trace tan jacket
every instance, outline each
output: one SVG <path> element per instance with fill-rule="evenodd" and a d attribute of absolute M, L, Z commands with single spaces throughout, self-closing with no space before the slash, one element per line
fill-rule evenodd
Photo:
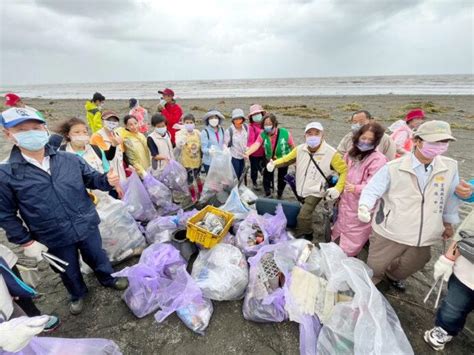
<path fill-rule="evenodd" d="M 389 161 L 395 159 L 397 148 L 395 142 L 386 134 L 384 134 L 377 148 L 377 150 L 385 155 Z M 352 148 L 353 144 L 352 140 L 353 136 L 353 132 L 349 132 L 346 136 L 343 137 L 338 146 L 336 150 L 342 154 L 343 156 Z"/>
<path fill-rule="evenodd" d="M 381 198 L 372 223 L 373 230 L 381 236 L 399 243 L 414 246 L 429 246 L 441 240 L 441 236 L 444 230 L 443 219 L 444 206 L 446 202 L 446 196 L 457 171 L 457 161 L 443 156 L 436 157 L 433 161 L 433 170 L 423 192 L 419 189 L 417 177 L 413 169 L 411 154 L 387 163 L 391 182 L 389 188 Z"/>

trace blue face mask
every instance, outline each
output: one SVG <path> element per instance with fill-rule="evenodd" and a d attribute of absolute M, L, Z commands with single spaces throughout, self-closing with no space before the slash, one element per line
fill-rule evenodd
<path fill-rule="evenodd" d="M 163 136 L 166 134 L 167 130 L 167 128 L 165 127 L 158 127 L 160 128 L 155 128 L 155 131 L 159 134 Z"/>
<path fill-rule="evenodd" d="M 20 132 L 13 135 L 17 142 L 18 146 L 25 149 L 29 151 L 39 151 L 47 144 L 49 139 L 49 135 L 47 131 L 33 130 L 29 130 L 31 131 Z"/>
<path fill-rule="evenodd" d="M 363 142 L 359 142 L 357 145 L 358 149 L 362 152 L 365 152 L 374 149 L 374 145 L 369 143 Z"/>
<path fill-rule="evenodd" d="M 352 124 L 351 127 L 352 132 L 354 133 L 358 132 L 363 125 L 362 125 L 358 123 L 354 123 L 356 124 Z"/>
<path fill-rule="evenodd" d="M 264 126 L 264 131 L 267 133 L 271 133 L 273 130 L 273 126 Z"/>
<path fill-rule="evenodd" d="M 261 122 L 263 117 L 264 116 L 260 113 L 259 113 L 257 114 L 256 114 L 252 116 L 252 120 L 257 123 Z"/>

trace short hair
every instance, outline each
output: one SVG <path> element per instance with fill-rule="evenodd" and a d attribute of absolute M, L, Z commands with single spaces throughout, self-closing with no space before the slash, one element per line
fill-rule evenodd
<path fill-rule="evenodd" d="M 195 117 L 192 113 L 188 113 L 183 116 L 182 121 L 183 123 L 188 120 L 192 120 L 194 124 L 195 122 Z"/>
<path fill-rule="evenodd" d="M 95 93 L 94 93 L 91 101 L 93 102 L 98 101 L 105 101 L 105 98 L 101 93 L 97 92 Z"/>
<path fill-rule="evenodd" d="M 85 121 L 81 119 L 76 117 L 72 117 L 59 123 L 55 131 L 65 138 L 65 140 L 69 142 L 71 140 L 68 136 L 69 133 L 72 127 L 78 125 L 83 125 L 87 127 L 87 125 Z"/>
<path fill-rule="evenodd" d="M 161 113 L 157 113 L 153 115 L 151 119 L 151 124 L 152 126 L 156 126 L 156 125 L 164 122 L 166 125 L 167 121 L 166 119 Z"/>
<path fill-rule="evenodd" d="M 278 127 L 278 121 L 276 117 L 273 113 L 266 113 L 263 118 L 261 122 L 261 126 L 262 130 L 264 127 L 264 123 L 266 119 L 270 119 L 272 123 L 273 127 Z"/>
<path fill-rule="evenodd" d="M 128 114 L 124 116 L 123 120 L 125 125 L 127 125 L 127 123 L 130 119 L 134 119 L 138 122 L 137 118 L 133 115 Z"/>
<path fill-rule="evenodd" d="M 351 121 L 355 115 L 362 113 L 364 113 L 367 119 L 372 120 L 373 118 L 373 117 L 369 111 L 365 110 L 357 110 L 359 111 L 355 111 L 351 116 Z"/>
<path fill-rule="evenodd" d="M 353 145 L 351 149 L 350 149 L 348 153 L 350 157 L 359 159 L 361 160 L 372 153 L 380 143 L 385 131 L 385 128 L 377 122 L 371 122 L 364 125 L 353 135 L 352 140 Z M 373 142 L 374 148 L 368 151 L 363 152 L 357 147 L 360 137 L 367 131 L 373 132 L 374 136 L 374 140 Z"/>

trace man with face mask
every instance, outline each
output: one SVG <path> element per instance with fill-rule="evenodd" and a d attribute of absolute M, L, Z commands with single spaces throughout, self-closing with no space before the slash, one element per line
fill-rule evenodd
<path fill-rule="evenodd" d="M 0 165 L 0 228 L 4 229 L 10 242 L 22 245 L 25 256 L 41 261 L 46 250 L 69 263 L 61 278 L 71 297 L 70 312 L 78 315 L 83 309 L 83 299 L 88 292 L 80 271 L 78 251 L 80 251 L 84 261 L 93 269 L 100 283 L 105 286 L 123 290 L 128 286 L 127 279 L 117 279 L 111 276 L 113 270 L 105 252 L 102 248 L 98 226 L 100 219 L 88 194 L 86 188 L 108 191 L 119 185 L 119 177 L 112 171 L 106 174 L 101 174 L 93 169 L 81 158 L 73 154 L 54 150 L 48 143 L 48 132 L 43 118 L 30 109 L 12 108 L 3 112 L 0 117 L 0 123 L 3 127 L 6 138 L 14 144 L 8 159 Z"/>
<path fill-rule="evenodd" d="M 352 147 L 352 142 L 353 136 L 361 127 L 370 122 L 373 121 L 373 117 L 368 111 L 364 110 L 360 110 L 353 113 L 351 117 L 351 131 L 343 137 L 338 146 L 336 150 L 344 156 Z M 396 155 L 396 150 L 397 150 L 395 142 L 391 139 L 389 135 L 384 134 L 378 146 L 377 145 L 377 150 L 384 154 L 389 161 L 393 160 Z"/>
<path fill-rule="evenodd" d="M 377 285 L 383 280 L 379 287 L 383 291 L 391 285 L 403 292 L 405 288 L 403 280 L 424 267 L 430 259 L 431 246 L 439 241 L 452 237 L 454 233 L 452 225 L 459 222 L 458 210 L 459 202 L 454 193 L 459 181 L 457 162 L 441 155 L 447 151 L 450 141 L 454 141 L 449 124 L 443 121 L 432 121 L 422 124 L 414 134 L 414 152 L 388 163 L 377 172 L 363 190 L 359 202 L 358 218 L 367 224 L 371 219 L 371 212 L 377 204 L 372 221 L 373 234 L 370 238 L 369 254 L 367 263 L 373 270 L 373 282 Z"/>
<path fill-rule="evenodd" d="M 303 205 L 298 215 L 297 219 L 296 236 L 305 238 L 309 240 L 313 240 L 313 227 L 312 216 L 315 209 L 319 202 L 324 198 L 328 200 L 334 200 L 339 197 L 344 188 L 347 172 L 347 166 L 340 154 L 324 140 L 324 129 L 320 122 L 310 122 L 305 129 L 305 143 L 299 145 L 288 154 L 282 158 L 272 161 L 267 164 L 267 170 L 272 171 L 280 166 L 286 166 L 296 162 L 296 187 L 298 195 L 304 199 Z M 336 172 L 340 176 L 337 183 L 334 187 L 327 188 L 325 179 L 316 166 L 316 163 L 327 178 Z"/>

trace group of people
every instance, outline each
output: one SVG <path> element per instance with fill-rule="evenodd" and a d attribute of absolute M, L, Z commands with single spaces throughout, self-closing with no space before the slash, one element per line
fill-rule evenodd
<path fill-rule="evenodd" d="M 460 180 L 456 161 L 443 155 L 455 139 L 447 122 L 426 119 L 422 109 L 411 110 L 389 136 L 366 109 L 354 112 L 350 118 L 351 130 L 335 149 L 327 141 L 327 134 L 321 122 L 309 122 L 304 129 L 304 142 L 296 144 L 289 130 L 280 126 L 277 117 L 258 104 L 251 105 L 247 114 L 239 107 L 231 111 L 231 126 L 224 128 L 225 116 L 216 109 L 209 110 L 202 118 L 204 128 L 198 131 L 194 114 L 184 112 L 175 99 L 173 89 L 159 90 L 161 99 L 156 112 L 148 119 L 148 113 L 134 97 L 129 100 L 130 112 L 122 118 L 115 112 L 102 109 L 106 97 L 97 92 L 86 104 L 86 120 L 72 118 L 59 123 L 54 134 L 50 133 L 40 112 L 25 105 L 16 94 L 6 94 L 6 105 L 11 107 L 2 113 L 0 121 L 6 138 L 13 146 L 9 158 L 0 165 L 0 227 L 5 230 L 9 241 L 22 246 L 26 256 L 40 261 L 46 251 L 70 263 L 61 278 L 71 297 L 70 310 L 73 315 L 81 313 L 87 289 L 80 272 L 78 252 L 93 270 L 102 285 L 121 290 L 127 287 L 127 280 L 112 277 L 113 270 L 101 245 L 98 216 L 90 197 L 90 190 L 102 190 L 119 199 L 123 196 L 122 186 L 133 169 L 142 179 L 148 172 L 158 178 L 170 160 L 178 160 L 187 171 L 190 194 L 194 202 L 199 199 L 203 186 L 203 177 L 208 173 L 214 157 L 222 151 L 229 150 L 237 179 L 244 178 L 246 164 L 250 165 L 250 179 L 254 190 L 260 191 L 259 178 L 261 174 L 264 196 L 271 197 L 275 189 L 277 200 L 282 198 L 290 165 L 295 164 L 296 194 L 302 206 L 297 218 L 296 237 L 313 240 L 313 214 L 320 201 L 331 201 L 338 206 L 337 218 L 332 228 L 332 238 L 348 256 L 357 256 L 369 241 L 367 265 L 373 270 L 373 282 L 382 292 L 393 286 L 403 292 L 408 277 L 424 267 L 431 257 L 431 246 L 455 235 L 455 225 L 459 223 L 458 209 L 462 199 L 472 202 L 472 184 Z M 462 330 L 467 316 L 474 306 L 474 266 L 458 251 L 455 240 L 435 264 L 434 277 L 449 280 L 448 293 L 438 312 L 435 327 L 425 333 L 425 340 L 438 351 Z M 464 227 L 473 231 L 473 213 L 463 223 Z M 0 262 L 11 268 L 5 260 L 0 248 Z M 5 321 L 12 317 L 12 311 L 2 314 Z M 277 173 L 277 186 L 274 190 L 275 168 Z"/>

